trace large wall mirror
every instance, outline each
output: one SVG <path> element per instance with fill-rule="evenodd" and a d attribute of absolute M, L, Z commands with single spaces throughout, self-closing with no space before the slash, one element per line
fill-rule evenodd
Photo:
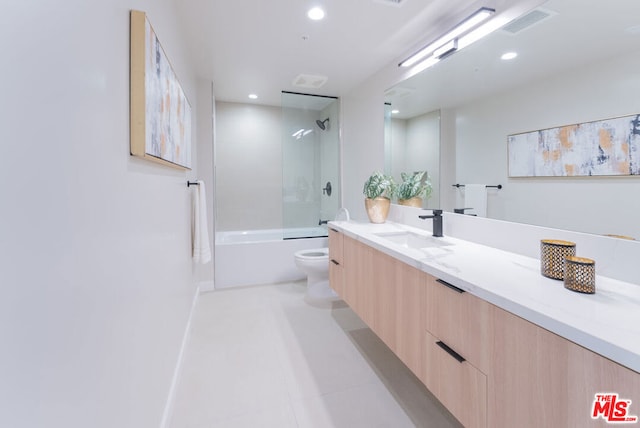
<path fill-rule="evenodd" d="M 398 109 L 404 121 L 427 114 L 440 115 L 440 144 L 449 148 L 446 152 L 456 156 L 445 163 L 455 169 L 455 179 L 440 183 L 440 197 L 454 206 L 443 206 L 447 211 L 464 206 L 464 189 L 452 187 L 457 183 L 502 184 L 504 189 L 489 191 L 486 216 L 492 218 L 591 233 L 626 236 L 640 239 L 640 223 L 637 218 L 640 207 L 640 176 L 590 177 L 539 177 L 511 178 L 508 173 L 507 136 L 556 127 L 640 114 L 640 0 L 617 0 L 609 2 L 585 2 L 581 0 L 549 0 L 479 42 L 446 58 L 434 66 L 398 84 L 386 92 L 389 110 Z M 507 52 L 517 52 L 517 57 L 507 60 L 500 57 Z M 632 163 L 640 160 L 640 153 L 630 153 Z M 392 153 L 393 138 L 386 153 Z"/>

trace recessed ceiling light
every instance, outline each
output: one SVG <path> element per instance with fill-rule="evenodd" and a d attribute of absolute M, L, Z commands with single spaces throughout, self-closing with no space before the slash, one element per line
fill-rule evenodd
<path fill-rule="evenodd" d="M 325 13 L 322 9 L 318 7 L 313 7 L 315 8 L 310 9 L 307 14 L 310 19 L 315 20 L 320 20 L 324 18 L 325 14 Z"/>
<path fill-rule="evenodd" d="M 390 112 L 393 114 L 398 114 L 399 112 L 399 110 L 395 110 L 395 109 Z"/>
<path fill-rule="evenodd" d="M 254 94 L 249 94 L 248 98 L 249 96 L 249 98 L 254 100 L 258 98 L 258 95 Z"/>
<path fill-rule="evenodd" d="M 515 52 L 506 52 L 508 53 L 504 53 L 501 57 L 502 60 L 510 60 L 515 58 L 519 55 Z"/>

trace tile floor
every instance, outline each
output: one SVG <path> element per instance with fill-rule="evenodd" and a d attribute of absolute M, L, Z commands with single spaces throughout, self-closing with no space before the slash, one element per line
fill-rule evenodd
<path fill-rule="evenodd" d="M 284 284 L 250 287 L 204 293 L 198 299 L 174 404 L 170 428 L 255 427 L 349 427 L 424 427 L 443 428 L 460 426 L 415 377 L 341 300 L 328 307 L 314 307 L 304 302 L 305 282 Z"/>

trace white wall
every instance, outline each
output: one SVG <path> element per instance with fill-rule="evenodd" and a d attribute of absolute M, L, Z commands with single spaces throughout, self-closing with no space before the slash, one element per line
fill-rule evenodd
<path fill-rule="evenodd" d="M 488 217 L 498 219 L 592 233 L 629 235 L 640 239 L 640 224 L 637 220 L 640 207 L 637 196 L 640 191 L 640 182 L 637 177 L 524 178 L 511 179 L 507 177 L 507 135 L 528 131 L 640 113 L 640 72 L 640 55 L 636 51 L 617 58 L 610 58 L 519 88 L 456 109 L 456 162 L 457 180 L 462 183 L 504 184 L 504 189 L 491 192 L 488 205 Z"/>
<path fill-rule="evenodd" d="M 2 156 L 0 162 L 0 344 L 0 426 L 16 428 L 51 427 L 158 427 L 161 422 L 195 290 L 191 248 L 191 193 L 185 181 L 198 175 L 160 166 L 129 156 L 129 9 L 146 10 L 194 109 L 194 127 L 199 95 L 171 0 L 113 0 L 106 2 L 75 0 L 58 1 L 5 1 L 0 16 L 2 62 L 1 97 Z"/>
<path fill-rule="evenodd" d="M 216 102 L 216 226 L 218 231 L 269 229 L 282 228 L 282 139 L 282 108 L 240 103 Z"/>

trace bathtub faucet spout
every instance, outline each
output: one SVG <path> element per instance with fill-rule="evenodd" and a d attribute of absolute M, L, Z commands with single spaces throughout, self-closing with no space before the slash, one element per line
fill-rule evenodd
<path fill-rule="evenodd" d="M 328 222 L 328 220 L 319 220 L 318 226 L 319 224 L 319 226 L 323 224 L 327 224 Z"/>

